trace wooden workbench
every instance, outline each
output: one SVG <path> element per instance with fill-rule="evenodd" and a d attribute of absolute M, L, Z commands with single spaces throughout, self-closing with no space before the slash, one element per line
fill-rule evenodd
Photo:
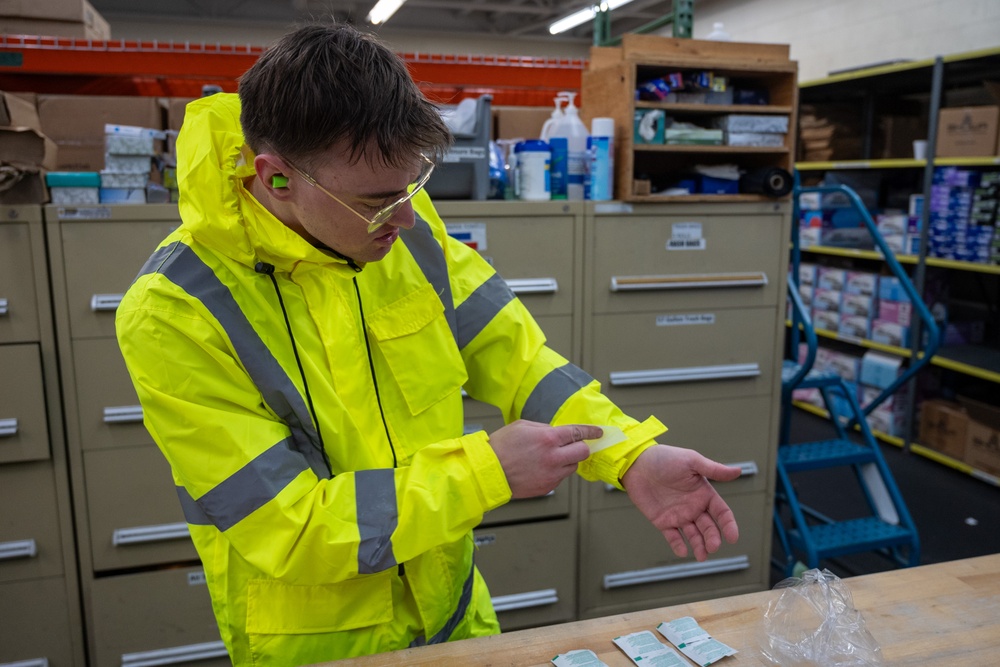
<path fill-rule="evenodd" d="M 845 579 L 853 596 L 855 607 L 862 613 L 889 666 L 1000 665 L 1000 554 Z M 771 665 L 760 655 L 756 633 L 764 606 L 778 591 L 767 591 L 527 630 L 337 662 L 337 667 L 414 666 L 551 666 L 550 659 L 557 654 L 584 648 L 594 651 L 609 667 L 629 667 L 634 664 L 611 643 L 614 637 L 642 630 L 654 631 L 659 622 L 692 615 L 707 632 L 740 652 L 715 664 L 719 667 L 737 667 Z"/>

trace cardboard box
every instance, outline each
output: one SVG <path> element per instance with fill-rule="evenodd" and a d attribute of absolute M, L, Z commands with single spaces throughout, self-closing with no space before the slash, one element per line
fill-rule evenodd
<path fill-rule="evenodd" d="M 974 468 L 995 476 L 1000 476 L 1000 408 L 960 396 L 959 401 L 968 414 L 969 420 L 967 426 L 965 454 L 964 460 Z"/>
<path fill-rule="evenodd" d="M 0 92 L 0 126 L 26 128 L 30 128 L 41 132 L 41 127 L 34 101 L 14 94 Z"/>
<path fill-rule="evenodd" d="M 0 173 L 0 205 L 44 204 L 48 202 L 48 192 L 44 180 L 45 176 L 43 170 L 36 168 L 29 168 L 12 172 L 8 171 Z"/>
<path fill-rule="evenodd" d="M 104 166 L 105 128 L 107 124 L 136 126 L 162 130 L 162 118 L 158 99 L 151 97 L 121 96 L 41 95 L 38 99 L 38 112 L 43 132 L 57 143 L 59 148 L 57 169 L 63 171 L 100 171 Z"/>
<path fill-rule="evenodd" d="M 36 169 L 38 168 L 55 169 L 57 161 L 57 146 L 52 140 L 34 129 L 23 127 L 0 127 L 0 162 L 20 167 Z"/>
<path fill-rule="evenodd" d="M 969 418 L 963 407 L 959 404 L 937 399 L 922 402 L 920 409 L 920 443 L 956 459 L 961 460 L 965 459 Z"/>
<path fill-rule="evenodd" d="M 551 116 L 554 107 L 530 107 L 499 106 L 493 107 L 494 125 L 494 139 L 528 139 L 540 137 L 541 131 L 544 124 Z"/>
<path fill-rule="evenodd" d="M 84 22 L 88 9 L 93 10 L 86 0 L 0 0 L 0 17 L 45 19 L 52 21 Z"/>
<path fill-rule="evenodd" d="M 935 157 L 960 157 L 993 155 L 996 153 L 1000 107 L 996 106 L 980 106 L 975 107 L 946 108 L 939 111 L 938 132 Z"/>

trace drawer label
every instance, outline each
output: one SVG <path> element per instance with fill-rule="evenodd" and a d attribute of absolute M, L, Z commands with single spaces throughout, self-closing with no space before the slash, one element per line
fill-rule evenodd
<path fill-rule="evenodd" d="M 110 207 L 60 207 L 57 211 L 57 217 L 61 220 L 75 219 L 79 220 L 94 219 L 109 219 L 113 216 Z"/>
<path fill-rule="evenodd" d="M 457 240 L 480 252 L 487 249 L 487 244 L 486 223 L 482 222 L 470 222 L 466 223 L 450 223 L 446 225 L 447 234 Z"/>
<path fill-rule="evenodd" d="M 699 222 L 682 222 L 672 224 L 671 229 L 671 238 L 666 242 L 666 250 L 704 250 L 706 246 L 705 240 L 702 235 L 702 224 Z"/>
<path fill-rule="evenodd" d="M 189 572 L 187 576 L 189 586 L 203 585 L 207 584 L 206 577 L 203 570 L 196 572 Z"/>
<path fill-rule="evenodd" d="M 690 314 L 662 315 L 656 317 L 656 326 L 706 325 L 710 325 L 714 324 L 716 318 L 714 313 L 701 313 L 699 314 Z"/>
<path fill-rule="evenodd" d="M 483 534 L 485 535 L 474 536 L 474 544 L 477 548 L 490 545 L 495 543 L 497 539 L 496 534 Z"/>

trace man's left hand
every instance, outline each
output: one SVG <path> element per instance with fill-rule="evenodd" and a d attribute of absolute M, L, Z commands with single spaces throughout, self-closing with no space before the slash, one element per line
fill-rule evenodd
<path fill-rule="evenodd" d="M 720 548 L 723 536 L 728 543 L 736 543 L 739 533 L 737 523 L 730 508 L 708 481 L 732 481 L 741 475 L 740 469 L 715 462 L 692 450 L 663 445 L 656 445 L 643 452 L 629 468 L 622 479 L 622 484 L 634 504 L 662 533 L 676 555 L 682 557 L 687 556 L 689 543 L 697 561 L 702 561 Z"/>

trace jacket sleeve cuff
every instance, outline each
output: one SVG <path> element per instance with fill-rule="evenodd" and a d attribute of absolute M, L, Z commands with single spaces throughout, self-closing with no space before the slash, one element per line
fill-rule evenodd
<path fill-rule="evenodd" d="M 623 429 L 628 440 L 591 455 L 580 467 L 580 473 L 584 478 L 593 480 L 597 479 L 613 485 L 622 491 L 621 478 L 636 459 L 647 449 L 656 444 L 655 438 L 668 430 L 656 417 L 650 417 L 644 421 Z"/>
<path fill-rule="evenodd" d="M 492 510 L 510 501 L 512 493 L 501 465 L 492 447 L 489 443 L 488 436 L 485 430 L 463 436 L 464 448 L 483 497 L 484 505 L 484 511 Z"/>

